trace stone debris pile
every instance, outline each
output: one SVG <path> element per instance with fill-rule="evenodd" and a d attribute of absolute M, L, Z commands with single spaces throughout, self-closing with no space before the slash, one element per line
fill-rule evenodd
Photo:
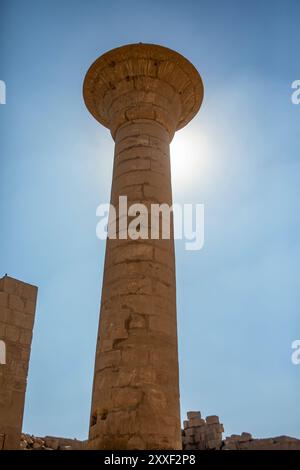
<path fill-rule="evenodd" d="M 200 411 L 191 411 L 187 413 L 187 420 L 184 421 L 184 428 L 182 431 L 182 446 L 183 450 L 300 450 L 300 439 L 284 436 L 257 439 L 252 437 L 251 433 L 245 432 L 239 435 L 235 433 L 223 439 L 224 427 L 220 422 L 218 416 L 212 415 L 202 419 Z M 37 437 L 23 433 L 21 436 L 20 448 L 24 450 L 86 450 L 87 441 L 50 436 L 42 437 Z M 0 433 L 0 444 L 1 442 L 1 436 L 4 438 Z"/>
<path fill-rule="evenodd" d="M 42 437 L 42 438 L 27 434 L 22 434 L 21 437 L 20 447 L 24 450 L 83 450 L 84 446 L 84 442 L 74 439 L 69 439 L 50 436 Z"/>
<path fill-rule="evenodd" d="M 184 421 L 184 427 L 182 434 L 183 450 L 219 450 L 222 445 L 222 434 L 224 430 L 223 424 L 220 423 L 218 416 L 213 415 L 211 416 L 207 416 L 206 419 L 202 419 L 200 411 L 191 411 L 187 413 L 187 420 Z"/>
<path fill-rule="evenodd" d="M 262 439 L 253 438 L 251 434 L 247 432 L 240 434 L 233 434 L 227 437 L 223 441 L 222 434 L 225 428 L 220 424 L 218 416 L 208 416 L 202 420 L 200 411 L 191 411 L 187 413 L 187 419 L 184 423 L 184 428 L 182 431 L 182 440 L 183 450 L 300 450 L 300 439 L 293 438 L 288 436 L 281 436 L 270 438 L 260 438 Z"/>
<path fill-rule="evenodd" d="M 300 440 L 298 439 L 287 436 L 280 436 L 272 438 L 265 438 L 257 439 L 252 437 L 250 433 L 243 432 L 241 435 L 234 434 L 227 438 L 223 441 L 223 445 L 221 450 L 300 450 Z"/>

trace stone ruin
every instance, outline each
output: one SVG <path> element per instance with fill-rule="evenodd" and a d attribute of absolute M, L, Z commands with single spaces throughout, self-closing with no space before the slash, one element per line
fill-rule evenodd
<path fill-rule="evenodd" d="M 223 439 L 222 434 L 224 430 L 223 424 L 220 423 L 218 416 L 207 416 L 206 419 L 201 418 L 201 413 L 198 411 L 191 411 L 187 413 L 187 419 L 184 423 L 184 428 L 182 431 L 182 446 L 183 450 L 300 450 L 300 439 L 293 438 L 288 436 L 280 436 L 272 438 L 265 438 L 261 439 L 255 438 L 248 432 L 244 432 L 240 435 L 234 434 Z"/>
<path fill-rule="evenodd" d="M 293 438 L 288 436 L 280 436 L 272 438 L 254 438 L 249 432 L 244 432 L 240 435 L 234 434 L 223 439 L 224 427 L 220 421 L 218 416 L 212 415 L 202 418 L 200 411 L 188 411 L 187 418 L 183 423 L 182 436 L 182 449 L 190 451 L 242 450 L 300 450 L 300 439 Z M 87 441 L 50 436 L 42 437 L 38 437 L 27 434 L 21 434 L 20 448 L 23 450 L 31 450 L 35 451 L 46 450 L 64 451 L 69 450 L 87 450 Z"/>
<path fill-rule="evenodd" d="M 37 288 L 7 276 L 0 280 L 0 332 L 7 345 L 7 365 L 0 365 L 0 449 L 45 450 L 85 450 L 87 446 L 87 441 L 52 436 L 38 437 L 21 432 L 31 342 L 35 311 Z M 236 434 L 223 438 L 224 428 L 220 422 L 218 416 L 208 416 L 204 419 L 199 411 L 189 411 L 181 432 L 183 450 L 300 450 L 300 440 L 287 436 L 282 436 L 261 439 L 253 438 L 250 433 L 244 432 L 240 435 Z"/>
<path fill-rule="evenodd" d="M 52 436 L 40 437 L 33 436 L 28 434 L 22 433 L 21 438 L 20 446 L 22 450 L 58 450 L 62 451 L 69 450 L 84 450 L 87 441 L 82 441 L 75 439 L 70 439 Z"/>
<path fill-rule="evenodd" d="M 37 294 L 37 287 L 31 285 L 12 278 L 6 275 L 0 281 L 0 339 L 5 343 L 5 356 L 0 363 L 0 449 L 16 449 L 19 443 L 22 425 L 27 378 L 30 356 L 32 336 L 35 314 Z"/>
<path fill-rule="evenodd" d="M 139 43 L 122 46 L 105 53 L 92 64 L 85 77 L 83 88 L 83 97 L 88 110 L 99 123 L 109 129 L 115 142 L 114 162 L 111 192 L 111 204 L 118 213 L 118 217 L 112 216 L 109 225 L 114 233 L 107 238 L 101 301 L 99 331 L 97 340 L 88 447 L 92 449 L 181 449 L 181 436 L 176 307 L 176 284 L 173 219 L 162 215 L 165 224 L 154 222 L 154 206 L 169 208 L 173 205 L 170 164 L 170 144 L 176 131 L 188 124 L 198 112 L 203 98 L 203 83 L 197 70 L 187 59 L 178 53 L 160 45 Z M 151 216 L 139 224 L 143 236 L 127 236 L 127 210 L 121 215 L 124 197 L 134 214 L 137 208 L 140 214 L 141 204 Z M 168 236 L 164 236 L 162 225 L 167 225 Z"/>
<path fill-rule="evenodd" d="M 207 416 L 206 419 L 201 418 L 201 414 L 200 411 L 191 411 L 187 413 L 187 420 L 183 422 L 184 428 L 182 431 L 182 442 L 184 450 L 194 450 L 198 449 L 203 450 L 219 450 L 222 445 L 222 434 L 224 430 L 223 424 L 220 424 L 218 416 L 213 415 L 211 416 Z"/>

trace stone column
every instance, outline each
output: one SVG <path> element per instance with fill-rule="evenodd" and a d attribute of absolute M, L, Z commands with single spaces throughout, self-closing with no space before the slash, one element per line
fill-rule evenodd
<path fill-rule="evenodd" d="M 129 238 L 123 239 L 124 229 L 117 223 L 117 239 L 107 239 L 98 339 L 97 343 L 88 448 L 93 449 L 181 449 L 181 444 L 176 309 L 175 263 L 172 216 L 170 220 L 170 238 L 161 239 L 161 226 L 159 239 L 151 239 L 151 219 L 149 215 L 149 238 L 133 240 Z M 142 44 L 135 44 L 121 47 L 108 52 L 95 61 L 87 73 L 84 84 L 84 97 L 87 108 L 100 123 L 109 128 L 115 143 L 115 150 L 111 202 L 119 210 L 119 196 L 127 196 L 128 206 L 141 202 L 150 210 L 152 204 L 172 204 L 169 146 L 175 131 L 188 123 L 198 111 L 203 97 L 203 88 L 201 78 L 192 64 L 179 54 L 161 46 Z"/>
<path fill-rule="evenodd" d="M 34 323 L 37 293 L 37 288 L 33 286 L 6 276 L 0 279 L 0 340 L 5 346 L 5 355 L 0 362 L 0 449 L 7 449 L 11 450 L 20 448 L 23 414 L 29 362 L 33 327 Z"/>

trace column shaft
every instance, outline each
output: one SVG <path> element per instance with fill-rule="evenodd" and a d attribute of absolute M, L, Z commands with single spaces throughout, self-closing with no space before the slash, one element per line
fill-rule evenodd
<path fill-rule="evenodd" d="M 107 240 L 98 343 L 96 358 L 90 436 L 96 448 L 126 448 L 181 449 L 181 437 L 179 407 L 175 271 L 173 229 L 170 238 L 166 240 L 121 239 Z M 116 140 L 111 202 L 117 209 L 120 195 L 128 197 L 128 206 L 134 203 L 142 203 L 150 209 L 152 204 L 172 203 L 169 150 L 169 134 L 161 125 L 154 121 L 142 119 L 127 123 L 117 130 Z M 151 218 L 149 213 L 149 236 L 151 229 Z"/>

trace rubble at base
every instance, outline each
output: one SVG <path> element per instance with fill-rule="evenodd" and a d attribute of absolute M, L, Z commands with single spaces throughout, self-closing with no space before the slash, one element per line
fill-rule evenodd
<path fill-rule="evenodd" d="M 221 450 L 300 450 L 300 440 L 298 439 L 287 436 L 280 436 L 272 438 L 263 438 L 259 439 L 255 438 L 252 438 L 251 434 L 247 433 L 243 433 L 240 435 L 233 435 L 227 438 L 223 441 L 223 445 Z"/>
<path fill-rule="evenodd" d="M 241 435 L 234 434 L 223 439 L 224 427 L 219 421 L 219 417 L 214 415 L 208 416 L 204 419 L 199 411 L 191 411 L 187 413 L 187 420 L 183 422 L 184 428 L 182 431 L 182 446 L 183 450 L 279 450 L 300 450 L 300 439 L 293 438 L 288 436 L 281 436 L 269 438 L 254 439 L 250 433 L 244 431 Z M 87 441 L 50 436 L 42 437 L 37 437 L 27 434 L 22 434 L 20 446 L 22 450 L 85 450 Z"/>
<path fill-rule="evenodd" d="M 288 436 L 281 436 L 270 438 L 257 439 L 252 437 L 251 433 L 244 432 L 240 435 L 233 434 L 223 440 L 222 437 L 224 430 L 223 424 L 220 424 L 218 416 L 207 416 L 206 419 L 201 418 L 201 413 L 198 411 L 191 411 L 187 413 L 187 419 L 184 423 L 184 428 L 182 432 L 182 436 L 183 450 L 300 450 L 300 439 L 293 438 Z"/>
<path fill-rule="evenodd" d="M 83 450 L 85 445 L 85 441 L 80 441 L 76 439 L 72 439 L 56 437 L 52 436 L 40 437 L 36 437 L 32 435 L 26 434 L 22 434 L 21 437 L 20 447 L 24 450 Z"/>

